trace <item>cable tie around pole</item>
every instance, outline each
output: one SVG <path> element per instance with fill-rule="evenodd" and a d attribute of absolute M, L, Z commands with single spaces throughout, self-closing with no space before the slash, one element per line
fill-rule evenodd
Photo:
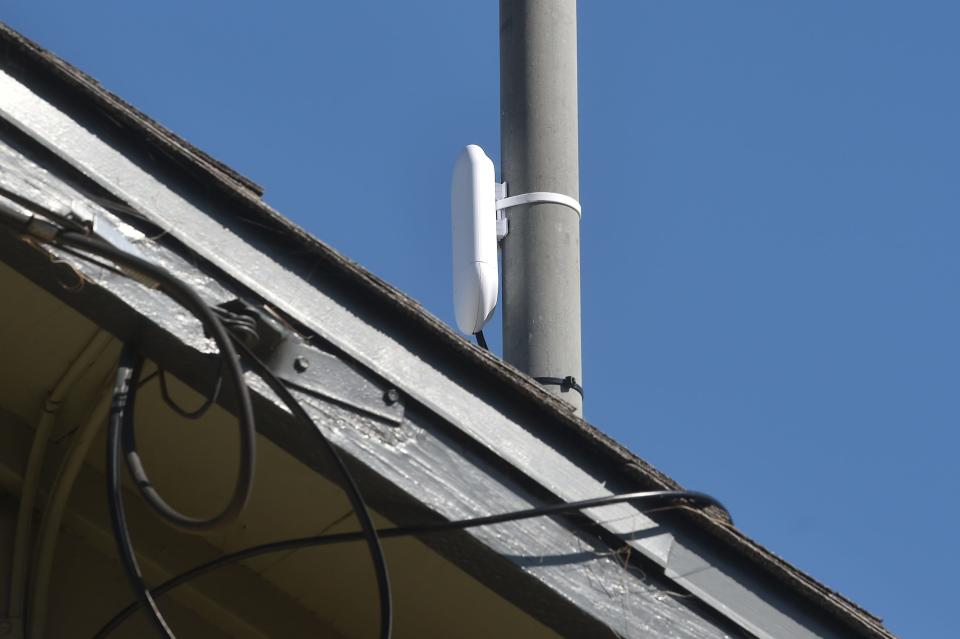
<path fill-rule="evenodd" d="M 562 378 L 558 377 L 534 377 L 535 380 L 544 385 L 555 385 L 560 386 L 562 392 L 567 392 L 572 389 L 578 393 L 583 397 L 584 393 L 583 388 L 577 381 L 575 377 L 571 376 L 567 376 Z"/>
<path fill-rule="evenodd" d="M 558 204 L 570 208 L 576 212 L 578 217 L 582 219 L 582 211 L 580 202 L 574 198 L 563 194 L 548 192 L 533 192 L 529 193 L 506 197 L 496 200 L 496 208 L 498 211 L 517 206 L 529 204 L 544 203 L 549 203 Z"/>

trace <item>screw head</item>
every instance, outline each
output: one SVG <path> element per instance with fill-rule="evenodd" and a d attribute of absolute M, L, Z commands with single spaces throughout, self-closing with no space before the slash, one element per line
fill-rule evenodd
<path fill-rule="evenodd" d="M 400 394 L 398 390 L 394 388 L 391 388 L 384 393 L 384 400 L 386 404 L 390 405 L 394 404 L 398 402 L 400 398 Z"/>
<path fill-rule="evenodd" d="M 306 371 L 309 367 L 309 361 L 306 357 L 300 356 L 294 360 L 293 366 L 296 371 L 302 373 Z"/>

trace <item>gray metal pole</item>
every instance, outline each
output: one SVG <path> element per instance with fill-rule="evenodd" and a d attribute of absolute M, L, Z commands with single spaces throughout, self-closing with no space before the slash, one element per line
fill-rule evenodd
<path fill-rule="evenodd" d="M 502 179 L 508 184 L 508 196 L 544 190 L 579 198 L 577 66 L 576 0 L 500 0 L 501 156 Z M 535 378 L 574 379 L 582 386 L 581 346 L 579 217 L 575 211 L 558 204 L 541 203 L 506 209 L 509 230 L 502 246 L 503 276 L 503 338 L 505 359 Z M 582 412 L 582 398 L 576 390 L 547 381 L 544 386 Z"/>

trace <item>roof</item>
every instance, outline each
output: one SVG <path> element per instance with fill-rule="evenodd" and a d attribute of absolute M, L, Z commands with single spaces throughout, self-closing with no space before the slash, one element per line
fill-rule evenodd
<path fill-rule="evenodd" d="M 231 203 L 236 215 L 254 221 L 270 231 L 270 241 L 287 250 L 304 252 L 335 276 L 375 312 L 389 316 L 393 325 L 414 336 L 418 343 L 430 342 L 432 351 L 447 359 L 450 365 L 469 370 L 470 375 L 495 389 L 502 399 L 559 430 L 573 444 L 606 461 L 624 481 L 644 489 L 678 488 L 677 483 L 592 425 L 572 414 L 566 404 L 543 390 L 535 381 L 496 357 L 470 343 L 412 299 L 309 234 L 261 200 L 262 189 L 253 182 L 188 143 L 107 90 L 88 75 L 4 25 L 0 23 L 0 58 L 52 91 L 66 94 L 89 110 L 90 117 L 105 119 L 127 140 L 167 159 L 176 170 Z M 858 636 L 893 637 L 881 620 L 756 543 L 723 518 L 722 513 L 688 511 L 682 515 L 685 522 L 710 536 L 741 562 L 782 585 Z"/>

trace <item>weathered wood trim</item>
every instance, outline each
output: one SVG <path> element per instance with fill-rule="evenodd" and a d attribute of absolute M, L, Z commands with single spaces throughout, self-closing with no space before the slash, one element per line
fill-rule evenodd
<path fill-rule="evenodd" d="M 662 594 L 668 588 L 652 565 L 645 572 L 625 560 L 602 537 L 584 535 L 564 520 L 543 519 L 423 538 L 424 542 L 525 611 L 566 636 L 645 636 L 649 630 L 670 639 L 701 639 L 725 636 L 723 621 L 708 610 L 692 611 L 687 602 Z M 530 507 L 550 496 L 524 484 L 524 477 L 508 466 L 498 464 L 447 424 L 416 404 L 408 405 L 403 425 L 392 425 L 351 413 L 346 409 L 302 395 L 301 400 L 324 433 L 342 450 L 365 487 L 371 505 L 388 517 L 404 524 L 437 518 L 455 519 Z M 77 310 L 95 315 L 122 338 L 136 335 L 145 353 L 200 390 L 214 372 L 210 359 L 194 347 L 206 345 L 198 330 L 166 302 L 169 313 L 164 317 L 128 318 L 140 307 L 155 308 L 149 297 L 156 294 L 109 274 L 79 293 L 60 288 L 48 260 L 34 250 L 22 255 L 19 243 L 0 231 L 0 254 L 34 278 L 46 272 L 53 278 L 45 288 L 70 300 Z M 313 433 L 307 432 L 276 404 L 272 394 L 255 378 L 251 378 L 261 433 L 317 471 L 328 475 L 330 469 Z M 73 266 L 94 276 L 95 270 L 79 262 Z M 202 275 L 188 274 L 194 282 L 202 281 Z M 153 326 L 158 319 L 165 327 Z"/>
<path fill-rule="evenodd" d="M 622 560 L 602 537 L 584 535 L 564 522 L 545 519 L 425 538 L 425 542 L 469 573 L 558 632 L 573 636 L 603 636 L 616 633 L 628 635 L 655 628 L 660 636 L 692 639 L 723 636 L 724 623 L 709 610 L 691 611 L 688 602 L 676 600 L 662 593 L 666 587 L 655 566 L 645 566 L 647 575 Z M 373 506 L 396 522 L 417 522 L 438 516 L 452 519 L 522 508 L 551 499 L 549 494 L 419 404 L 411 401 L 401 427 L 360 416 L 338 406 L 303 397 L 307 409 L 337 446 L 347 453 L 368 491 Z M 215 359 L 203 354 L 210 346 L 193 318 L 186 317 L 162 295 L 78 261 L 73 266 L 91 277 L 81 292 L 61 287 L 56 269 L 42 253 L 0 232 L 0 254 L 8 263 L 122 339 L 137 339 L 147 355 L 200 390 L 215 373 Z M 253 378 L 262 433 L 308 465 L 326 474 L 330 468 L 314 437 L 276 406 L 269 392 Z M 233 296 L 229 291 L 174 254 L 153 243 L 138 245 L 145 254 L 194 284 L 205 298 L 218 302 Z M 49 177 L 51 189 L 64 188 Z"/>
<path fill-rule="evenodd" d="M 167 181 L 142 167 L 151 163 L 123 145 L 123 141 L 100 139 L 6 74 L 0 73 L 0 113 L 99 185 L 134 208 L 199 255 L 357 361 L 406 392 L 433 413 L 553 495 L 567 501 L 609 494 L 610 488 L 623 481 L 616 469 L 605 468 L 588 454 L 565 447 L 562 435 L 546 433 L 481 385 L 470 371 L 457 368 L 401 331 L 391 330 L 389 319 L 367 311 L 363 301 L 350 298 L 349 292 L 337 288 L 336 282 L 311 284 L 312 265 L 301 259 L 271 250 L 270 239 L 253 231 L 215 201 Z M 679 538 L 686 548 L 695 548 L 700 560 L 712 567 L 712 580 L 678 576 L 678 581 L 725 615 L 761 637 L 811 637 L 848 636 L 848 629 L 832 625 L 824 632 L 815 606 L 793 603 L 798 597 L 780 586 L 766 591 L 762 600 L 751 595 L 769 584 L 756 581 L 753 574 L 734 570 L 719 545 L 700 542 L 701 533 L 673 523 L 660 524 L 626 504 L 587 514 L 610 534 L 631 536 L 630 546 L 668 570 L 672 548 Z M 798 610 L 801 617 L 791 622 L 783 618 Z M 797 627 L 789 636 L 780 633 L 792 624 Z"/>

